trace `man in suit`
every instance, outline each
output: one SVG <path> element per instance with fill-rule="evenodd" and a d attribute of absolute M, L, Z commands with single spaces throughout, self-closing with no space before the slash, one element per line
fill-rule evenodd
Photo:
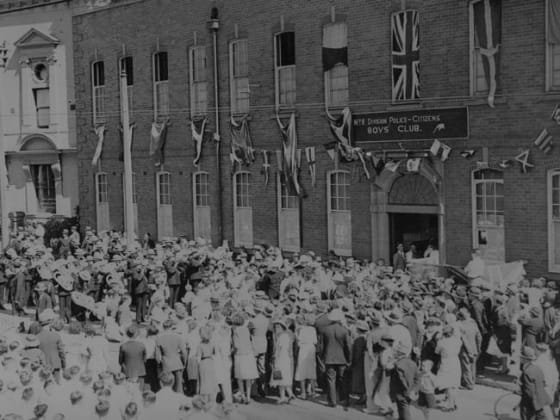
<path fill-rule="evenodd" d="M 164 330 L 156 339 L 156 359 L 161 365 L 161 371 L 164 373 L 168 372 L 173 374 L 175 379 L 174 386 L 174 391 L 183 393 L 183 381 L 182 375 L 187 357 L 186 344 L 182 338 L 176 333 L 172 331 L 173 321 L 168 320 L 163 323 Z"/>
<path fill-rule="evenodd" d="M 141 323 L 145 321 L 146 313 L 147 309 L 148 293 L 149 292 L 148 283 L 143 267 L 141 265 L 137 265 L 133 268 L 132 277 L 132 293 L 134 297 L 136 309 L 136 322 Z"/>
<path fill-rule="evenodd" d="M 255 316 L 249 323 L 249 327 L 251 334 L 252 344 L 257 363 L 257 368 L 259 376 L 257 380 L 257 392 L 262 399 L 266 395 L 265 391 L 266 377 L 266 366 L 267 342 L 267 334 L 271 327 L 270 319 L 263 314 L 264 308 L 262 304 L 256 304 L 254 307 Z"/>
<path fill-rule="evenodd" d="M 120 345 L 119 352 L 119 364 L 127 379 L 132 380 L 138 379 L 140 390 L 143 390 L 144 382 L 144 378 L 146 374 L 145 368 L 146 352 L 146 348 L 144 344 L 136 339 L 138 332 L 136 325 L 132 324 L 126 329 L 126 334 L 129 339 L 130 340 Z"/>
<path fill-rule="evenodd" d="M 346 371 L 351 364 L 351 348 L 352 344 L 349 330 L 342 324 L 345 318 L 343 312 L 339 309 L 333 309 L 328 316 L 330 324 L 322 328 L 320 332 L 322 347 L 322 358 L 325 365 L 327 373 L 329 406 L 334 407 L 338 403 L 337 393 L 346 404 L 348 404 L 349 393 L 346 385 L 344 381 Z"/>
<path fill-rule="evenodd" d="M 491 335 L 491 330 L 485 307 L 481 300 L 481 291 L 477 286 L 470 289 L 470 295 L 471 299 L 470 304 L 470 312 L 480 332 L 482 338 L 481 345 L 481 352 L 477 360 L 477 372 L 483 369 L 486 361 L 484 352 L 488 345 Z"/>
<path fill-rule="evenodd" d="M 400 270 L 405 271 L 406 269 L 406 257 L 404 251 L 404 247 L 402 243 L 397 244 L 397 251 L 393 256 L 393 270 L 395 271 Z"/>
<path fill-rule="evenodd" d="M 177 263 L 173 257 L 168 257 L 163 263 L 167 276 L 167 281 L 170 293 L 169 296 L 169 306 L 173 307 L 178 300 L 179 292 L 181 284 L 181 273 L 179 272 Z"/>
<path fill-rule="evenodd" d="M 52 311 L 47 310 L 42 312 L 39 318 L 42 327 L 41 328 L 37 335 L 39 342 L 39 349 L 44 353 L 46 365 L 52 369 L 55 380 L 60 385 L 61 369 L 66 368 L 66 358 L 64 346 L 61 336 L 55 331 L 49 327 L 50 322 L 49 315 Z M 55 322 L 62 322 L 61 319 Z"/>
<path fill-rule="evenodd" d="M 52 309 L 53 307 L 52 299 L 48 293 L 47 286 L 47 282 L 39 282 L 35 288 L 39 295 L 37 304 L 36 309 L 36 320 L 39 321 L 39 315 L 44 311 L 48 309 Z"/>
<path fill-rule="evenodd" d="M 480 352 L 482 338 L 476 322 L 471 317 L 468 308 L 461 308 L 457 315 L 458 324 L 462 342 L 462 347 L 460 351 L 459 356 L 461 367 L 461 385 L 466 389 L 471 390 L 474 388 L 476 376 L 476 361 Z"/>
<path fill-rule="evenodd" d="M 536 359 L 536 353 L 533 348 L 525 346 L 522 350 L 521 356 L 522 370 L 520 381 L 521 398 L 520 407 L 520 414 L 521 420 L 543 420 L 547 419 L 546 408 L 551 404 L 552 400 L 545 390 L 545 379 L 542 370 L 534 362 Z"/>

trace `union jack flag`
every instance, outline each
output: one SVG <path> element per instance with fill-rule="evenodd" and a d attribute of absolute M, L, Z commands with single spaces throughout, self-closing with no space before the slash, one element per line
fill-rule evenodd
<path fill-rule="evenodd" d="M 420 66 L 419 53 L 419 16 L 418 11 L 409 10 L 396 13 L 392 15 L 392 98 L 394 101 L 415 99 L 420 97 L 419 66 Z"/>

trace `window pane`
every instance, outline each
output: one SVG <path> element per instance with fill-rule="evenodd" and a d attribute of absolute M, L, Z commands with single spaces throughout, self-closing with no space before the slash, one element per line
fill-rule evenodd
<path fill-rule="evenodd" d="M 155 81 L 168 81 L 168 59 L 167 52 L 160 52 L 155 54 L 154 58 L 155 72 Z"/>
<path fill-rule="evenodd" d="M 192 62 L 191 64 L 192 78 L 194 82 L 199 82 L 206 81 L 206 47 L 202 46 L 192 48 L 191 52 L 191 56 Z"/>
<path fill-rule="evenodd" d="M 96 86 L 102 86 L 105 84 L 104 75 L 104 62 L 100 61 L 93 63 L 93 85 Z"/>
<path fill-rule="evenodd" d="M 276 36 L 277 46 L 277 65 L 280 66 L 295 65 L 295 32 L 284 32 Z"/>
<path fill-rule="evenodd" d="M 552 178 L 552 184 L 553 188 L 560 188 L 560 175 L 553 175 Z"/>
<path fill-rule="evenodd" d="M 133 61 L 132 57 L 125 57 L 121 59 L 121 66 L 120 71 L 124 70 L 126 73 L 127 81 L 127 85 L 131 87 L 134 83 L 133 74 Z M 120 78 L 120 73 L 119 76 Z"/>
<path fill-rule="evenodd" d="M 248 75 L 248 55 L 247 40 L 239 40 L 232 43 L 233 77 L 244 77 Z"/>
<path fill-rule="evenodd" d="M 156 115 L 159 119 L 159 117 L 167 117 L 169 114 L 169 99 L 168 82 L 156 82 L 155 86 L 156 92 Z"/>
<path fill-rule="evenodd" d="M 328 92 L 327 100 L 329 105 L 340 106 L 347 105 L 348 101 L 348 67 L 340 63 L 330 70 L 326 72 L 326 80 Z"/>
<path fill-rule="evenodd" d="M 197 82 L 193 83 L 191 91 L 193 96 L 193 107 L 192 111 L 193 115 L 205 114 L 207 111 L 207 82 Z"/>
<path fill-rule="evenodd" d="M 279 69 L 278 73 L 279 81 L 279 103 L 282 105 L 287 105 L 291 106 L 295 105 L 296 95 L 296 70 L 295 66 L 291 67 L 286 67 Z"/>

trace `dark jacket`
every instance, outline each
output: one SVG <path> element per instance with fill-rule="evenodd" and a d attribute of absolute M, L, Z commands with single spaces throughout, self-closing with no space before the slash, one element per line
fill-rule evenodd
<path fill-rule="evenodd" d="M 402 323 L 408 330 L 410 334 L 412 341 L 412 346 L 420 348 L 422 339 L 422 334 L 419 329 L 418 325 L 418 321 L 414 315 L 409 314 L 403 317 Z"/>
<path fill-rule="evenodd" d="M 532 363 L 527 363 L 524 367 L 520 380 L 521 396 L 521 405 L 531 408 L 536 411 L 540 410 L 553 402 L 545 390 L 545 382 L 544 375 L 540 367 L 537 366 Z"/>
<path fill-rule="evenodd" d="M 490 332 L 490 327 L 485 307 L 483 303 L 478 299 L 474 298 L 471 302 L 471 307 L 470 309 L 472 318 L 474 319 L 479 329 L 480 333 L 484 336 Z"/>
<path fill-rule="evenodd" d="M 406 259 L 405 255 L 398 252 L 396 252 L 393 256 L 393 270 L 400 270 L 398 269 L 405 271 L 406 269 Z"/>
<path fill-rule="evenodd" d="M 127 378 L 131 378 L 142 377 L 146 375 L 145 367 L 146 351 L 146 347 L 142 342 L 135 340 L 131 340 L 121 344 L 119 351 L 119 364 Z"/>
<path fill-rule="evenodd" d="M 410 400 L 409 395 L 412 391 L 416 390 L 418 383 L 418 370 L 416 365 L 410 358 L 406 357 L 396 361 L 394 368 L 391 372 L 390 385 L 390 395 L 395 400 L 399 400 L 399 399 L 408 401 Z"/>
<path fill-rule="evenodd" d="M 57 332 L 49 330 L 45 328 L 37 335 L 40 343 L 39 349 L 44 353 L 46 364 L 53 369 L 60 369 L 66 367 L 65 352 L 63 343 L 61 337 Z"/>
<path fill-rule="evenodd" d="M 325 364 L 330 365 L 342 365 L 351 364 L 351 351 L 352 343 L 349 330 L 340 324 L 335 322 L 323 327 L 320 333 L 322 345 L 322 358 Z"/>
<path fill-rule="evenodd" d="M 184 363 L 187 359 L 186 354 L 186 346 L 183 340 L 178 334 L 171 332 L 164 332 L 156 338 L 156 358 L 161 364 L 162 372 L 170 372 L 182 369 L 184 368 Z"/>
<path fill-rule="evenodd" d="M 541 342 L 544 337 L 545 329 L 543 320 L 541 316 L 534 318 L 521 318 L 517 321 L 522 325 L 522 346 L 528 346 L 536 350 L 537 342 Z"/>
<path fill-rule="evenodd" d="M 132 281 L 132 293 L 137 295 L 139 294 L 143 294 L 148 292 L 148 282 L 145 275 L 143 273 L 139 273 L 135 272 L 133 276 Z"/>

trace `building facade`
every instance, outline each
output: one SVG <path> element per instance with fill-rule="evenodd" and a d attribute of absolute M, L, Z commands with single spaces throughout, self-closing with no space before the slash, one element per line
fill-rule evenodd
<path fill-rule="evenodd" d="M 555 0 L 485 0 L 377 1 L 355 0 L 262 2 L 249 0 L 209 1 L 146 0 L 112 1 L 76 12 L 73 20 L 81 222 L 103 229 L 120 229 L 124 226 L 120 75 L 125 69 L 133 132 L 132 146 L 136 227 L 139 234 L 150 231 L 158 236 L 205 236 L 217 244 L 226 239 L 234 246 L 277 245 L 288 251 L 306 250 L 390 261 L 397 242 L 415 243 L 421 251 L 430 242 L 439 248 L 442 262 L 464 266 L 473 247 L 480 248 L 487 262 L 526 260 L 530 275 L 560 273 L 560 149 L 546 149 L 547 135 L 560 136 L 560 128 L 550 116 L 560 98 L 560 52 L 554 34 Z M 103 147 L 99 160 L 91 162 L 101 140 Z M 533 145 L 540 133 L 545 146 Z M 349 150 L 343 143 L 350 137 L 354 141 Z M 252 148 L 245 133 L 249 126 Z M 163 160 L 157 157 L 163 142 Z M 338 136 L 338 149 L 331 149 Z"/>
<path fill-rule="evenodd" d="M 51 1 L 31 2 L 4 2 L 0 3 L 0 41 L 5 42 L 8 52 L 6 68 L 1 77 L 1 88 L 0 110 L 8 177 L 7 206 L 9 212 L 23 212 L 27 216 L 43 220 L 54 215 L 75 216 L 78 208 L 78 174 L 74 102 L 72 29 L 72 14 L 69 2 Z"/>

